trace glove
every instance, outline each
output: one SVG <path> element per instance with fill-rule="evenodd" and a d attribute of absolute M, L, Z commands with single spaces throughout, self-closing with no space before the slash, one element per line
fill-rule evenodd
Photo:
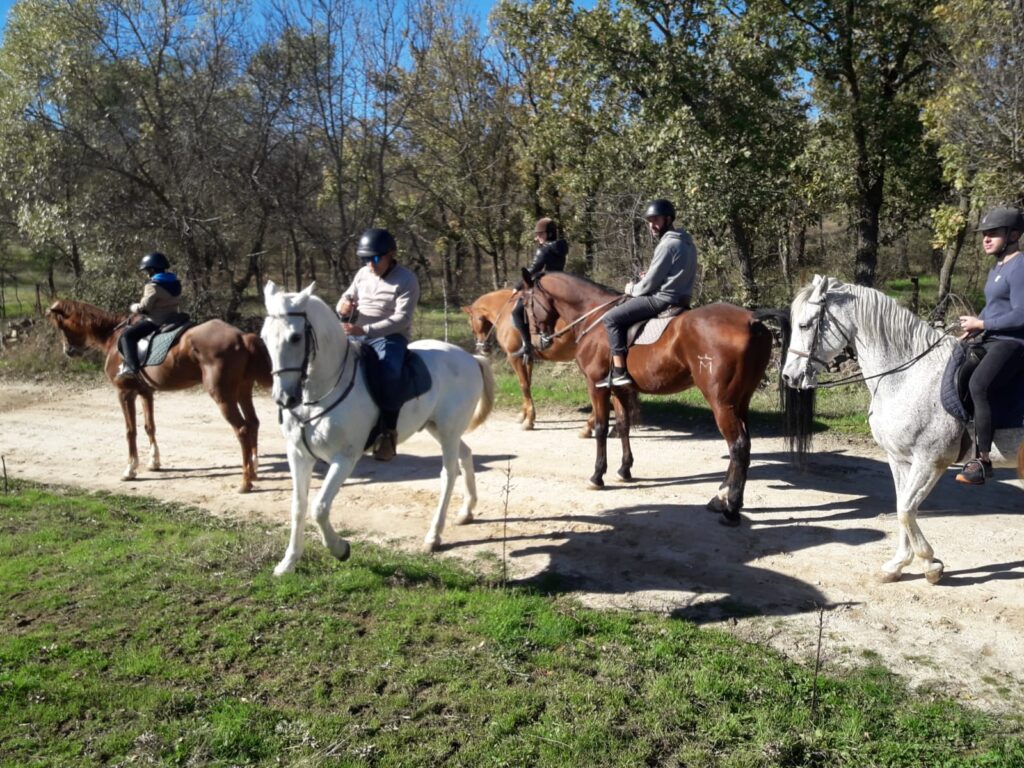
<path fill-rule="evenodd" d="M 632 292 L 635 285 L 633 281 L 630 281 L 625 284 L 624 293 L 628 295 L 632 295 Z"/>
<path fill-rule="evenodd" d="M 141 308 L 139 303 L 132 303 L 129 308 L 130 312 L 134 314 L 135 313 L 141 313 Z"/>

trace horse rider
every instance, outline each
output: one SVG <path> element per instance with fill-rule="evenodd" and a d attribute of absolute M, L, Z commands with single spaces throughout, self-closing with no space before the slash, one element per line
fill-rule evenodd
<path fill-rule="evenodd" d="M 966 463 L 955 480 L 970 485 L 980 485 L 993 476 L 990 452 L 994 430 L 990 402 L 992 392 L 1016 380 L 1024 371 L 1024 261 L 1019 248 L 1019 240 L 1024 231 L 1024 217 L 1017 208 L 998 207 L 985 212 L 976 230 L 982 233 L 982 249 L 996 260 L 989 272 L 984 291 L 986 303 L 979 316 L 960 316 L 959 323 L 965 335 L 981 332 L 984 355 L 969 379 L 969 389 L 973 402 L 977 457 Z"/>
<path fill-rule="evenodd" d="M 362 233 L 356 252 L 363 265 L 357 272 L 351 284 L 341 296 L 336 309 L 343 322 L 344 332 L 351 337 L 359 337 L 374 350 L 381 362 L 382 390 L 378 395 L 380 407 L 380 432 L 373 446 L 373 458 L 387 462 L 396 456 L 398 415 L 401 407 L 400 392 L 403 364 L 412 331 L 413 314 L 419 299 L 420 287 L 415 273 L 398 263 L 396 241 L 387 229 L 371 228 Z"/>
<path fill-rule="evenodd" d="M 608 311 L 603 318 L 612 356 L 612 366 L 608 377 L 596 383 L 599 388 L 633 386 L 634 382 L 627 369 L 627 347 L 626 334 L 632 324 L 655 317 L 671 306 L 689 307 L 697 272 L 697 252 L 691 237 L 683 228 L 674 228 L 675 210 L 673 204 L 665 199 L 655 199 L 648 203 L 643 215 L 655 244 L 655 250 L 650 266 L 638 281 L 627 284 L 625 292 L 629 298 Z"/>
<path fill-rule="evenodd" d="M 148 277 L 141 300 L 129 307 L 131 313 L 143 316 L 124 330 L 118 341 L 118 346 L 123 362 L 115 378 L 116 382 L 137 378 L 139 372 L 138 345 L 139 340 L 159 329 L 161 325 L 177 316 L 182 289 L 181 284 L 176 275 L 169 271 L 170 265 L 165 255 L 159 252 L 149 252 L 139 261 L 138 270 L 146 273 Z"/>
<path fill-rule="evenodd" d="M 550 218 L 544 217 L 535 222 L 534 237 L 538 245 L 533 262 L 528 270 L 532 280 L 546 272 L 564 271 L 568 249 L 567 241 L 557 237 L 557 224 Z M 528 358 L 533 356 L 532 344 L 525 314 L 525 307 L 520 293 L 511 314 L 512 322 L 522 337 L 523 347 L 512 355 Z M 521 280 L 515 289 L 521 292 L 523 285 Z"/>

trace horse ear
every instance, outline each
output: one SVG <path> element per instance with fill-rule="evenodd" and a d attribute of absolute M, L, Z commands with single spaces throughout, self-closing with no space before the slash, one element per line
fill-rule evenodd
<path fill-rule="evenodd" d="M 264 294 L 265 300 L 268 300 L 279 293 L 279 288 L 272 280 L 268 280 L 268 281 L 264 289 Z"/>
<path fill-rule="evenodd" d="M 522 270 L 522 276 L 524 284 L 532 288 L 534 283 L 533 279 L 529 271 L 524 267 Z"/>
<path fill-rule="evenodd" d="M 468 315 L 472 315 L 472 311 L 471 306 L 461 306 L 460 308 L 462 312 Z"/>
<path fill-rule="evenodd" d="M 300 295 L 307 298 L 312 295 L 313 295 L 316 285 L 315 281 L 309 284 L 301 293 Z"/>

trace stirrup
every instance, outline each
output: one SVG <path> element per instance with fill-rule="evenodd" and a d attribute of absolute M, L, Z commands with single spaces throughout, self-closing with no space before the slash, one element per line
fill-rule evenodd
<path fill-rule="evenodd" d="M 991 462 L 986 462 L 978 458 L 974 458 L 965 463 L 961 472 L 957 474 L 956 480 L 961 483 L 971 485 L 981 485 L 985 483 L 986 479 L 991 479 L 993 475 L 992 466 Z"/>
<path fill-rule="evenodd" d="M 114 378 L 114 382 L 120 382 L 128 380 L 135 380 L 138 376 L 138 371 L 128 368 L 123 362 Z"/>
<path fill-rule="evenodd" d="M 374 443 L 372 455 L 375 460 L 382 461 L 389 461 L 396 456 L 397 436 L 397 431 L 385 429 L 381 431 Z"/>

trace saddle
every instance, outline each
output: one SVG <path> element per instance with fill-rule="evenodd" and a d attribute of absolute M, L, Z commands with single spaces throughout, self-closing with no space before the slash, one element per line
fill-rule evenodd
<path fill-rule="evenodd" d="M 398 392 L 392 393 L 402 404 L 427 392 L 432 387 L 432 380 L 428 369 L 422 358 L 413 351 L 407 350 L 403 361 L 401 385 Z M 375 351 L 368 345 L 360 344 L 358 351 L 364 374 L 364 379 L 373 400 L 380 408 L 380 399 L 383 392 L 383 385 L 380 369 L 380 362 Z"/>
<path fill-rule="evenodd" d="M 941 382 L 941 401 L 945 410 L 955 418 L 966 423 L 972 421 L 974 410 L 969 388 L 970 377 L 984 357 L 986 351 L 980 342 L 979 336 L 956 345 L 947 363 Z M 1024 425 L 1024 391 L 1019 387 L 1010 386 L 997 389 L 992 393 L 990 405 L 992 410 L 993 426 L 997 429 L 1018 428 Z"/>
<path fill-rule="evenodd" d="M 654 344 L 659 340 L 665 329 L 674 318 L 690 308 L 684 305 L 674 305 L 667 308 L 653 318 L 641 321 L 629 327 L 626 337 L 627 347 Z"/>
<path fill-rule="evenodd" d="M 428 369 L 421 357 L 411 350 L 406 350 L 402 371 L 401 384 L 398 392 L 392 393 L 402 404 L 429 391 L 432 385 L 432 380 Z M 357 352 L 361 364 L 365 382 L 375 404 L 381 408 L 380 398 L 383 393 L 380 360 L 371 346 L 355 342 L 358 346 Z M 380 432 L 379 421 L 371 430 L 364 449 L 368 450 L 374 443 Z"/>
<path fill-rule="evenodd" d="M 139 365 L 143 367 L 159 365 L 164 361 L 169 351 L 177 342 L 185 331 L 196 325 L 186 313 L 177 313 L 155 331 L 139 340 L 137 345 Z"/>

